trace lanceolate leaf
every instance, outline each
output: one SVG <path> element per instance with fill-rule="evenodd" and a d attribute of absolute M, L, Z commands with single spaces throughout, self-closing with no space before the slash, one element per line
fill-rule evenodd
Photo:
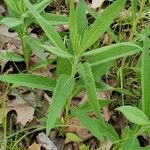
<path fill-rule="evenodd" d="M 22 24 L 24 22 L 20 19 L 11 17 L 7 17 L 3 18 L 0 22 L 0 24 L 3 24 L 10 28 L 13 28 L 18 26 Z"/>
<path fill-rule="evenodd" d="M 126 118 L 130 121 L 136 124 L 141 125 L 150 125 L 150 121 L 148 117 L 139 109 L 135 107 L 131 106 L 123 106 L 119 107 L 115 110 L 121 111 L 119 112 L 123 113 L 123 116 L 124 114 Z"/>
<path fill-rule="evenodd" d="M 121 144 L 122 148 L 121 146 L 122 150 L 141 150 L 140 147 L 140 145 L 138 139 L 136 137 L 133 137 L 129 138 L 123 142 L 122 146 Z"/>
<path fill-rule="evenodd" d="M 73 56 L 66 51 L 61 50 L 60 48 L 54 47 L 49 47 L 45 45 L 42 45 L 46 50 L 58 56 L 58 57 L 65 58 L 73 58 Z"/>
<path fill-rule="evenodd" d="M 36 10 L 40 13 L 41 12 L 54 0 L 42 0 L 41 2 L 35 5 Z"/>
<path fill-rule="evenodd" d="M 86 112 L 83 111 L 76 108 L 72 109 L 71 112 L 78 118 L 79 118 L 80 121 L 83 126 L 88 130 L 96 137 L 100 140 L 102 141 L 105 139 L 103 138 L 108 138 L 113 142 L 119 140 L 119 138 L 117 134 L 111 125 L 105 123 L 97 119 L 93 119 L 88 116 Z"/>
<path fill-rule="evenodd" d="M 85 0 L 79 0 L 76 11 L 77 13 L 77 24 L 78 34 L 82 37 L 83 36 L 85 31 L 87 27 L 87 23 L 86 12 Z"/>
<path fill-rule="evenodd" d="M 0 60 L 6 60 L 16 62 L 24 61 L 23 57 L 22 57 L 19 55 L 13 52 L 9 51 L 3 51 L 1 52 L 0 53 Z"/>
<path fill-rule="evenodd" d="M 51 25 L 58 25 L 65 24 L 69 24 L 68 17 L 60 15 L 58 15 L 50 13 L 43 13 L 41 14 L 44 19 L 48 21 Z"/>
<path fill-rule="evenodd" d="M 102 120 L 100 109 L 100 107 L 97 97 L 96 92 L 96 88 L 94 80 L 90 66 L 88 63 L 84 63 L 86 64 L 80 64 L 78 68 L 79 73 L 84 81 L 84 82 L 86 89 L 87 94 L 89 102 L 91 106 L 92 109 L 93 107 L 93 111 L 95 111 L 97 115 L 98 118 L 99 116 Z"/>
<path fill-rule="evenodd" d="M 34 53 L 42 59 L 46 59 L 44 57 L 44 51 L 45 51 L 43 47 L 42 48 L 41 43 L 39 39 L 36 39 L 30 36 L 25 36 L 23 37 L 27 44 L 30 46 Z"/>
<path fill-rule="evenodd" d="M 54 0 L 42 0 L 42 1 L 34 5 L 36 10 L 37 10 L 38 13 L 40 13 Z M 26 11 L 26 13 L 22 15 L 24 16 L 22 17 L 26 17 L 30 18 L 31 16 L 31 15 L 30 11 Z"/>
<path fill-rule="evenodd" d="M 71 94 L 70 92 L 72 91 L 74 84 L 74 80 L 71 76 L 67 75 L 61 75 L 59 78 L 56 86 L 54 92 L 52 99 L 52 106 L 50 108 L 50 112 L 49 110 L 46 126 L 46 134 L 48 135 L 50 131 L 53 127 L 58 117 L 60 117 L 60 112 L 61 114 L 62 109 L 66 103 L 68 99 L 70 94 Z"/>
<path fill-rule="evenodd" d="M 79 118 L 80 121 L 83 126 L 87 129 L 96 137 L 100 140 L 104 140 L 104 133 L 100 131 L 99 126 L 95 120 L 91 118 L 84 112 L 77 109 L 72 109 L 71 112 L 78 118 Z"/>
<path fill-rule="evenodd" d="M 32 14 L 36 19 L 39 24 L 45 32 L 45 33 L 52 43 L 57 47 L 62 48 L 60 49 L 65 50 L 65 46 L 59 34 L 53 29 L 52 25 L 49 24 L 48 21 L 45 20 L 36 10 L 29 2 L 29 0 L 24 0 L 25 3 L 28 9 L 29 9 Z"/>
<path fill-rule="evenodd" d="M 142 56 L 142 79 L 141 77 L 142 81 L 141 80 L 142 84 L 142 108 L 146 115 L 147 114 L 149 117 L 150 115 L 150 90 L 149 92 L 150 86 L 150 60 L 149 49 L 150 41 L 147 36 L 146 38 L 145 36 L 144 43 L 144 44 Z"/>
<path fill-rule="evenodd" d="M 140 47 L 134 44 L 126 42 L 121 43 L 115 44 L 114 44 L 110 46 L 106 46 L 98 49 L 83 53 L 82 56 L 90 58 L 87 60 L 91 65 L 92 66 L 93 66 L 108 62 L 116 59 L 122 57 L 132 55 L 138 52 L 142 51 Z"/>
<path fill-rule="evenodd" d="M 72 34 L 73 32 L 73 35 L 77 34 L 77 21 L 76 12 L 74 7 L 74 3 L 73 0 L 70 0 L 70 9 L 69 22 L 69 29 Z"/>
<path fill-rule="evenodd" d="M 87 29 L 83 37 L 82 46 L 81 46 L 82 51 L 84 51 L 96 42 L 103 33 L 108 29 L 112 22 L 121 10 L 122 9 L 124 5 L 126 0 L 118 0 L 115 2 L 105 10 L 105 11 L 98 15 L 96 21 L 88 28 L 90 29 Z"/>
<path fill-rule="evenodd" d="M 12 74 L 8 75 L 0 75 L 0 81 L 14 84 L 16 86 L 23 86 L 31 88 L 34 88 L 46 90 L 53 91 L 56 83 L 55 81 L 47 77 L 44 77 L 36 75 L 30 74 Z"/>

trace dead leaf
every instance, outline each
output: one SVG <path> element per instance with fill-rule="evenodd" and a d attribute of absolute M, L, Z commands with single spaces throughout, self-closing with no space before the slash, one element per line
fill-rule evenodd
<path fill-rule="evenodd" d="M 19 123 L 23 126 L 25 126 L 27 122 L 30 122 L 33 118 L 34 113 L 34 109 L 33 107 L 28 104 L 30 103 L 28 103 L 20 97 L 14 93 L 12 93 L 10 94 L 15 96 L 15 99 L 10 101 L 8 101 L 7 108 L 7 112 L 12 111 L 10 110 L 15 110 L 17 113 L 17 123 Z"/>
<path fill-rule="evenodd" d="M 101 8 L 102 5 L 105 0 L 92 0 L 92 2 L 91 7 L 96 10 L 96 9 Z"/>
<path fill-rule="evenodd" d="M 84 141 L 90 138 L 91 137 L 93 136 L 83 127 L 82 126 L 80 123 L 79 119 L 75 118 L 71 118 L 68 122 L 69 127 L 67 129 L 66 127 L 66 132 L 71 132 L 76 134 L 80 139 Z M 73 126 L 77 126 L 78 127 L 73 127 Z"/>
<path fill-rule="evenodd" d="M 107 121 L 108 122 L 111 116 L 111 114 L 108 107 L 106 106 L 107 107 L 103 107 L 102 109 L 105 121 Z M 100 92 L 100 94 L 99 95 L 101 99 L 107 99 L 107 97 L 108 97 L 106 92 Z"/>
<path fill-rule="evenodd" d="M 28 150 L 41 150 L 41 144 L 38 144 L 34 142 L 31 146 L 29 146 Z"/>

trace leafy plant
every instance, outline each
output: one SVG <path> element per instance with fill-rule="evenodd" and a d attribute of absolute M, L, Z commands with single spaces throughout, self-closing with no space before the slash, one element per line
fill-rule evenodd
<path fill-rule="evenodd" d="M 96 19 L 92 25 L 88 26 L 86 15 L 86 5 L 84 0 L 79 0 L 76 10 L 74 6 L 73 0 L 70 0 L 70 13 L 69 18 L 57 16 L 55 21 L 53 14 L 44 13 L 44 8 L 51 2 L 48 0 L 44 0 L 34 5 L 29 2 L 29 0 L 23 0 L 14 2 L 13 0 L 6 0 L 6 4 L 8 5 L 12 18 L 5 18 L 0 22 L 6 25 L 9 20 L 14 23 L 9 26 L 15 28 L 21 38 L 26 64 L 28 64 L 32 50 L 34 50 L 41 59 L 47 62 L 46 58 L 42 58 L 43 51 L 48 51 L 56 56 L 57 65 L 55 81 L 49 78 L 28 74 L 0 75 L 0 80 L 4 82 L 13 84 L 15 86 L 24 86 L 32 88 L 37 88 L 45 90 L 53 91 L 52 104 L 48 112 L 46 127 L 47 136 L 55 125 L 57 120 L 62 115 L 60 115 L 64 108 L 66 109 L 66 114 L 65 119 L 66 119 L 70 109 L 72 115 L 76 116 L 80 120 L 82 125 L 86 128 L 96 137 L 100 140 L 108 139 L 115 143 L 115 142 L 119 141 L 119 136 L 112 126 L 105 122 L 101 110 L 104 106 L 97 96 L 97 89 L 103 89 L 103 83 L 98 81 L 98 77 L 101 77 L 101 70 L 96 69 L 106 64 L 104 68 L 104 72 L 110 67 L 112 66 L 112 62 L 116 59 L 132 55 L 142 51 L 141 47 L 133 43 L 123 42 L 96 49 L 90 50 L 91 46 L 107 31 L 115 18 L 124 7 L 126 0 L 117 0 L 101 13 L 97 15 Z M 120 111 L 126 116 L 128 120 L 139 125 L 149 125 L 149 118 L 138 109 L 130 106 L 123 106 L 116 109 Z M 44 43 L 31 37 L 27 32 L 27 29 L 31 22 L 30 17 L 35 19 L 34 22 L 37 22 L 41 27 L 52 45 L 51 47 Z M 89 110 L 85 111 L 79 107 L 80 108 L 70 108 L 71 101 L 75 94 L 84 90 L 86 91 L 87 95 Z M 69 43 L 65 44 L 58 32 L 54 29 L 53 25 L 69 22 Z M 96 114 L 94 118 L 90 118 L 88 114 L 91 110 Z M 144 105 L 144 112 L 148 115 L 149 112 Z M 75 77 L 78 73 L 78 82 Z M 145 61 L 145 56 L 142 60 Z M 148 103 L 145 98 L 145 103 Z M 62 20 L 58 21 L 61 17 Z"/>

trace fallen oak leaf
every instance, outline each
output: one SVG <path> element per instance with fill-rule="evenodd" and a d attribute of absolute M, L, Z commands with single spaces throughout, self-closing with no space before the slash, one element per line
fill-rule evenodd
<path fill-rule="evenodd" d="M 14 93 L 10 93 L 16 98 L 10 101 L 8 101 L 7 106 L 7 112 L 12 111 L 10 110 L 15 110 L 17 114 L 17 123 L 20 123 L 21 126 L 25 126 L 27 122 L 30 122 L 33 118 L 34 113 L 34 109 L 33 107 L 28 104 L 30 103 L 28 103 L 20 97 Z"/>
<path fill-rule="evenodd" d="M 38 144 L 34 142 L 31 146 L 29 146 L 28 150 L 41 150 L 41 144 Z"/>

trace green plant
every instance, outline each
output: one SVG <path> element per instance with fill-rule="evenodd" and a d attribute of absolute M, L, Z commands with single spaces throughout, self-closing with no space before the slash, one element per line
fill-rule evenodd
<path fill-rule="evenodd" d="M 61 117 L 60 113 L 65 110 L 64 120 L 66 120 L 69 115 L 69 110 L 71 110 L 71 114 L 79 118 L 81 124 L 91 132 L 97 138 L 102 141 L 109 138 L 114 145 L 120 141 L 118 134 L 110 124 L 106 123 L 100 109 L 109 104 L 104 102 L 97 97 L 97 91 L 104 89 L 106 85 L 98 80 L 109 67 L 111 67 L 114 60 L 122 57 L 129 56 L 142 51 L 141 47 L 135 44 L 126 42 L 119 43 L 104 47 L 88 51 L 93 44 L 108 30 L 111 24 L 119 12 L 123 9 L 126 0 L 117 0 L 103 12 L 97 15 L 96 19 L 92 25 L 88 26 L 86 15 L 86 6 L 84 0 L 80 0 L 75 11 L 73 0 L 70 1 L 69 30 L 70 35 L 68 44 L 65 44 L 57 31 L 53 28 L 54 22 L 59 20 L 51 20 L 52 14 L 43 14 L 44 8 L 49 4 L 49 0 L 45 0 L 35 5 L 31 4 L 28 0 L 23 0 L 21 1 L 17 1 L 22 3 L 25 11 L 12 17 L 19 17 L 19 21 L 13 18 L 14 23 L 13 26 L 18 32 L 18 29 L 25 31 L 30 23 L 30 19 L 28 15 L 32 18 L 34 17 L 36 22 L 40 25 L 50 42 L 54 46 L 50 47 L 39 40 L 34 39 L 25 32 L 19 32 L 20 37 L 22 40 L 22 44 L 24 51 L 24 57 L 27 64 L 29 60 L 29 53 L 31 53 L 31 49 L 35 50 L 37 54 L 41 59 L 41 63 L 47 62 L 46 58 L 41 58 L 45 50 L 57 56 L 56 60 L 57 62 L 56 75 L 55 79 L 52 79 L 31 74 L 22 74 L 0 75 L 0 81 L 10 83 L 14 86 L 24 86 L 32 88 L 37 88 L 45 90 L 53 91 L 52 104 L 48 113 L 46 125 L 46 131 L 47 135 L 57 124 L 57 119 Z M 123 106 L 117 109 L 123 113 L 129 120 L 142 126 L 149 125 L 150 121 L 146 115 L 138 109 L 126 106 Z M 70 104 L 73 97 L 83 90 L 85 90 L 87 94 L 87 107 L 70 108 Z M 7 5 L 12 7 L 10 8 L 14 15 L 14 4 L 12 5 L 13 1 L 7 1 Z M 91 110 L 96 114 L 95 118 L 91 118 L 87 115 Z M 146 100 L 145 98 L 143 109 L 146 114 L 150 112 L 145 106 Z M 63 24 L 69 18 L 63 18 L 59 23 Z M 139 118 L 132 121 L 136 114 L 139 114 Z M 115 89 L 109 86 L 108 85 L 106 89 L 112 90 Z M 8 18 L 4 18 L 1 22 L 5 23 Z M 79 73 L 78 80 L 74 77 Z M 49 16 L 50 20 L 46 20 L 47 16 Z M 25 22 L 22 22 L 22 17 Z M 106 67 L 101 67 L 106 65 Z M 32 44 L 29 42 L 32 41 Z"/>

